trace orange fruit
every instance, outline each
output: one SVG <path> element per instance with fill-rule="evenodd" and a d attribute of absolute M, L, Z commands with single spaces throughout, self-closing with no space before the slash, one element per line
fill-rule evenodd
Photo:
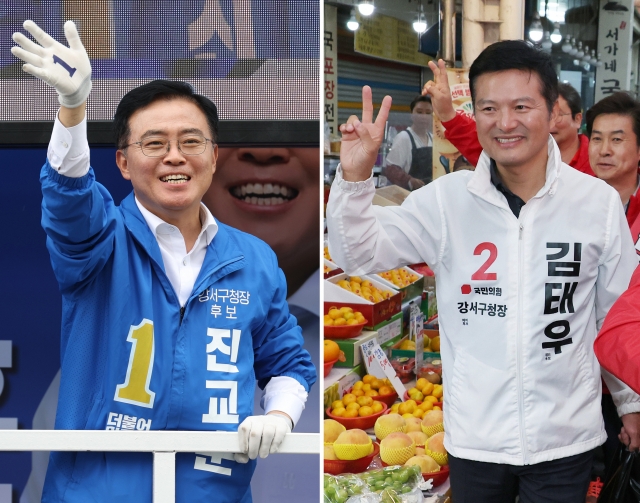
<path fill-rule="evenodd" d="M 351 393 L 357 397 L 360 397 L 365 395 L 365 392 L 361 389 L 355 389 L 354 391 L 353 389 Z"/>
<path fill-rule="evenodd" d="M 325 339 L 324 342 L 324 362 L 332 361 L 338 359 L 340 354 L 340 349 L 337 343 L 331 340 Z"/>
<path fill-rule="evenodd" d="M 386 385 L 379 387 L 378 393 L 381 395 L 389 395 L 393 393 L 393 392 L 392 388 Z"/>
<path fill-rule="evenodd" d="M 352 389 L 354 390 L 357 389 L 361 389 L 363 387 L 364 383 L 362 381 L 358 381 L 353 385 Z"/>
<path fill-rule="evenodd" d="M 332 402 L 331 407 L 333 409 L 337 409 L 345 406 L 341 400 L 336 400 Z"/>
<path fill-rule="evenodd" d="M 374 400 L 371 406 L 373 413 L 376 413 L 382 411 L 384 407 L 382 403 L 383 402 L 376 401 Z"/>
<path fill-rule="evenodd" d="M 358 412 L 360 417 L 364 417 L 369 416 L 373 414 L 373 410 L 372 407 L 368 406 L 364 406 L 360 408 Z"/>
<path fill-rule="evenodd" d="M 352 402 L 346 406 L 346 410 L 358 410 L 360 407 L 360 405 L 356 402 Z"/>
<path fill-rule="evenodd" d="M 358 417 L 359 413 L 358 414 L 358 409 L 351 409 L 345 411 L 343 416 L 341 417 L 350 418 Z"/>
<path fill-rule="evenodd" d="M 365 391 L 365 396 L 369 396 L 371 397 L 378 396 L 379 394 L 377 391 L 372 389 L 366 392 Z"/>
<path fill-rule="evenodd" d="M 339 417 L 343 417 L 346 411 L 347 410 L 343 407 L 337 409 L 335 409 L 330 412 L 335 416 Z"/>
<path fill-rule="evenodd" d="M 357 397 L 353 394 L 351 393 L 347 393 L 349 394 L 345 394 L 342 398 L 342 401 L 345 406 L 350 404 L 354 402 L 356 402 Z"/>
<path fill-rule="evenodd" d="M 373 403 L 373 399 L 369 396 L 361 396 L 357 398 L 357 403 L 361 406 L 369 406 Z"/>
<path fill-rule="evenodd" d="M 374 376 L 368 374 L 364 376 L 362 380 L 365 384 L 367 384 L 376 379 Z"/>

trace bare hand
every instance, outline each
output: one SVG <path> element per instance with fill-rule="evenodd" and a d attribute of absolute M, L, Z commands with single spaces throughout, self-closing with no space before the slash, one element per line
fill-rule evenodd
<path fill-rule="evenodd" d="M 636 451 L 640 450 L 640 413 L 631 413 L 622 416 L 621 418 L 623 426 L 619 435 L 619 440 L 624 444 L 625 444 L 630 451 Z"/>
<path fill-rule="evenodd" d="M 451 92 L 448 80 L 448 77 L 444 61 L 440 59 L 437 66 L 432 60 L 428 64 L 434 75 L 434 81 L 431 80 L 424 84 L 422 94 L 431 96 L 433 109 L 441 121 L 445 122 L 454 119 L 456 114 L 452 101 Z"/>
<path fill-rule="evenodd" d="M 385 96 L 376 119 L 373 123 L 373 113 L 372 92 L 370 86 L 364 86 L 362 92 L 362 122 L 354 115 L 350 116 L 347 123 L 340 126 L 342 137 L 340 153 L 340 160 L 344 179 L 348 181 L 362 181 L 369 178 L 377 157 L 380 146 L 384 138 L 384 131 L 392 100 L 390 96 Z"/>

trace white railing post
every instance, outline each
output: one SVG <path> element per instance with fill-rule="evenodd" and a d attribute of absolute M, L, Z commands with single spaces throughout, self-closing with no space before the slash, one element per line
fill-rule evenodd
<path fill-rule="evenodd" d="M 174 503 L 175 499 L 175 452 L 157 452 L 153 452 L 154 457 L 153 468 L 153 503 Z"/>
<path fill-rule="evenodd" d="M 175 456 L 177 452 L 203 452 L 232 453 L 239 452 L 239 442 L 237 432 L 175 431 L 112 431 L 90 430 L 0 430 L 0 451 L 63 451 L 80 452 L 84 451 L 105 452 L 154 452 L 153 479 L 153 503 L 175 503 Z M 320 454 L 321 445 L 319 433 L 288 433 L 282 443 L 278 454 Z"/>

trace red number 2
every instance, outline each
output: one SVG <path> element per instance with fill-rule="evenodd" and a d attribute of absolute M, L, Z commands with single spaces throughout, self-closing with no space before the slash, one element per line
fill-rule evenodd
<path fill-rule="evenodd" d="M 484 263 L 471 277 L 472 280 L 497 280 L 497 273 L 486 273 L 487 269 L 495 262 L 498 254 L 497 248 L 494 243 L 486 242 L 478 244 L 474 251 L 474 255 L 481 255 L 483 251 L 487 250 L 490 254 L 488 258 Z"/>

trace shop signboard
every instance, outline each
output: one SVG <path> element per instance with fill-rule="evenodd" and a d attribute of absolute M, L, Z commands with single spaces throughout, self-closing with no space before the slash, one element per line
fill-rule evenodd
<path fill-rule="evenodd" d="M 379 14 L 367 17 L 357 14 L 360 25 L 354 36 L 354 50 L 359 53 L 378 58 L 419 66 L 427 66 L 429 61 L 434 59 L 418 51 L 419 47 L 419 37 L 409 23 L 392 17 Z"/>
<path fill-rule="evenodd" d="M 600 0 L 598 32 L 598 52 L 601 56 L 602 66 L 598 67 L 596 73 L 596 79 L 595 102 L 618 91 L 630 91 L 631 80 L 630 82 L 632 50 L 631 51 L 634 9 L 633 0 Z"/>
<path fill-rule="evenodd" d="M 434 114 L 433 127 L 433 180 L 448 173 L 462 169 L 473 169 L 461 156 L 460 152 L 445 138 L 444 129 L 438 116 Z M 454 108 L 457 113 L 461 113 L 470 117 L 474 118 L 467 69 L 448 68 L 447 73 L 451 91 Z"/>
<path fill-rule="evenodd" d="M 337 64 L 338 60 L 337 53 L 337 40 L 338 36 L 337 25 L 337 7 L 328 5 L 324 5 L 324 75 L 323 86 L 324 108 L 324 119 L 329 128 L 331 134 L 337 134 L 338 122 L 338 97 Z"/>

